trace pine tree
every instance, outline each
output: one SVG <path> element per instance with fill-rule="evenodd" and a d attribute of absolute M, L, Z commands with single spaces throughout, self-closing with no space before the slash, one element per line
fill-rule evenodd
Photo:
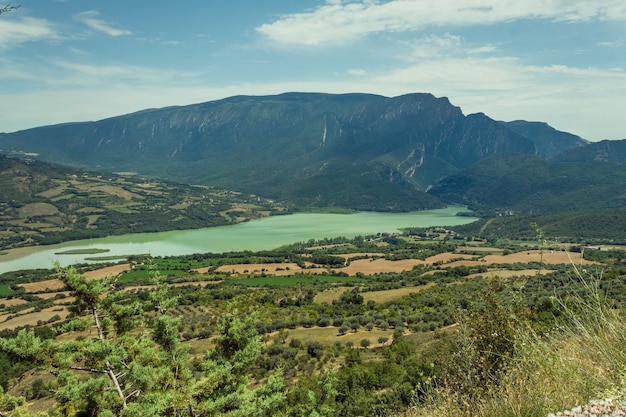
<path fill-rule="evenodd" d="M 104 417 L 174 416 L 179 417 L 224 416 L 278 416 L 284 410 L 286 402 L 284 391 L 285 385 L 281 371 L 271 376 L 266 383 L 254 389 L 248 389 L 249 380 L 248 375 L 263 347 L 255 327 L 256 315 L 242 317 L 236 310 L 224 316 L 215 350 L 207 353 L 204 365 L 204 375 L 198 379 L 193 376 L 189 348 L 179 339 L 180 319 L 171 315 L 169 310 L 178 303 L 176 299 L 169 296 L 167 287 L 156 270 L 151 272 L 152 287 L 147 302 L 141 303 L 122 291 L 116 290 L 114 279 L 87 279 L 73 268 L 58 269 L 59 276 L 75 297 L 71 310 L 76 316 L 65 324 L 65 330 L 81 333 L 72 340 L 41 340 L 31 331 L 23 330 L 13 339 L 0 339 L 0 350 L 19 358 L 28 360 L 41 369 L 45 369 L 57 376 L 56 405 L 55 415 L 66 417 L 89 415 Z M 28 413 L 23 397 L 10 396 L 0 392 L 0 416 L 35 416 Z"/>

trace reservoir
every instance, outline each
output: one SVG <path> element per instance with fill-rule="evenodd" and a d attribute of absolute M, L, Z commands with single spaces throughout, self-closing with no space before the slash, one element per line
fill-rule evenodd
<path fill-rule="evenodd" d="M 288 244 L 322 238 L 366 236 L 381 233 L 395 233 L 406 227 L 424 227 L 461 225 L 473 222 L 477 218 L 455 215 L 462 212 L 469 213 L 467 209 L 456 205 L 442 209 L 403 213 L 360 212 L 352 214 L 328 214 L 302 213 L 269 217 L 234 225 L 191 230 L 134 234 L 68 242 L 63 244 L 17 249 L 0 256 L 0 273 L 22 269 L 51 268 L 56 260 L 63 266 L 87 262 L 85 258 L 97 256 L 117 256 L 147 254 L 154 256 L 173 256 L 212 252 L 217 253 L 248 250 L 253 251 L 273 249 Z M 81 250 L 102 249 L 108 252 L 95 255 L 59 255 L 58 252 Z"/>

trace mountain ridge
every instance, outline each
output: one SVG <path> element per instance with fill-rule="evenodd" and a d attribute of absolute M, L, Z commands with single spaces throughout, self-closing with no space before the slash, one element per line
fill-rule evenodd
<path fill-rule="evenodd" d="M 499 154 L 538 155 L 537 138 L 527 138 L 483 113 L 465 114 L 445 97 L 437 97 L 428 93 L 414 93 L 393 97 L 359 93 L 337 94 L 289 92 L 278 95 L 256 96 L 241 95 L 192 105 L 149 109 L 92 122 L 67 123 L 36 128 L 0 135 L 0 148 L 9 153 L 35 153 L 44 161 L 106 172 L 133 171 L 187 184 L 202 184 L 265 196 L 290 205 L 316 207 L 338 206 L 361 210 L 402 211 L 440 207 L 444 204 L 427 191 L 442 179 L 459 172 L 488 157 Z M 543 126 L 549 133 L 542 138 L 543 145 L 560 151 L 579 146 L 581 138 Z M 532 122 L 517 122 L 518 129 L 528 128 Z M 559 143 L 549 135 L 566 136 Z"/>

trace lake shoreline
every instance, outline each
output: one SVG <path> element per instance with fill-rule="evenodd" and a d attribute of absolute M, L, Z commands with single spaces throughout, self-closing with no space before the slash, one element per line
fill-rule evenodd
<path fill-rule="evenodd" d="M 74 241 L 51 245 L 44 245 L 2 250 L 9 253 L 0 257 L 0 274 L 21 269 L 52 268 L 56 261 L 65 266 L 80 263 L 94 263 L 98 260 L 86 260 L 84 256 L 67 254 L 98 250 L 106 250 L 110 256 L 129 256 L 148 253 L 153 256 L 179 256 L 197 253 L 218 253 L 247 250 L 257 251 L 274 249 L 280 246 L 313 239 L 317 240 L 342 236 L 347 237 L 373 235 L 379 233 L 401 233 L 401 228 L 414 227 L 451 226 L 469 223 L 479 219 L 467 216 L 471 211 L 461 206 L 449 206 L 443 209 L 427 210 L 405 213 L 358 212 L 350 214 L 331 214 L 297 213 L 286 215 L 272 216 L 233 225 L 163 232 L 129 234 Z M 61 251 L 66 251 L 63 255 L 54 254 Z M 458 216 L 458 212 L 467 214 Z"/>

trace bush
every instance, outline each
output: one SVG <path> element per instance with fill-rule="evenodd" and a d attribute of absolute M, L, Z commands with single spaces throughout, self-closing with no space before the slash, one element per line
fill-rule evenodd
<path fill-rule="evenodd" d="M 446 381 L 446 386 L 429 390 L 433 406 L 421 409 L 418 414 L 406 413 L 406 417 L 443 415 L 451 417 L 477 416 L 482 417 L 543 416 L 588 403 L 590 399 L 611 397 L 623 399 L 626 392 L 625 372 L 626 368 L 626 321 L 622 312 L 614 309 L 599 291 L 599 280 L 588 276 L 574 267 L 574 278 L 571 284 L 585 289 L 584 294 L 576 290 L 555 299 L 561 315 L 561 322 L 547 334 L 537 334 L 526 321 L 514 319 L 511 326 L 503 323 L 504 317 L 512 318 L 503 313 L 511 313 L 501 301 L 495 303 L 496 309 L 486 307 L 492 303 L 487 301 L 483 307 L 470 316 L 480 320 L 474 325 L 464 320 L 454 348 L 441 356 L 452 353 L 452 359 L 444 370 L 440 379 Z M 460 367 L 456 373 L 450 370 L 455 367 Z M 500 352 L 501 357 L 496 357 L 496 352 Z"/>
<path fill-rule="evenodd" d="M 292 338 L 289 343 L 289 347 L 297 349 L 300 348 L 302 344 L 301 340 L 296 338 Z"/>
<path fill-rule="evenodd" d="M 313 358 L 318 358 L 318 359 L 322 357 L 324 351 L 324 347 L 323 346 L 320 342 L 314 341 L 313 342 L 309 342 L 307 345 L 307 353 Z"/>

